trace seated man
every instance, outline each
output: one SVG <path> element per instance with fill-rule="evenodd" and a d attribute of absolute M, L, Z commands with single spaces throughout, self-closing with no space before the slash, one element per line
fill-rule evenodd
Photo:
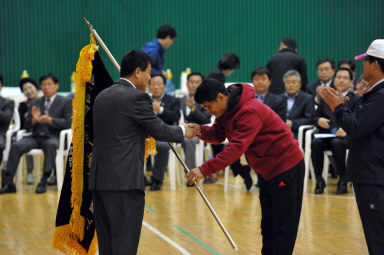
<path fill-rule="evenodd" d="M 269 93 L 269 87 L 271 83 L 271 78 L 270 73 L 268 69 L 264 67 L 257 67 L 252 73 L 251 78 L 255 91 L 256 99 L 270 107 L 275 113 L 279 115 L 281 119 L 285 122 L 286 120 L 286 104 L 283 99 L 283 98 L 277 95 Z"/>
<path fill-rule="evenodd" d="M 166 80 L 165 76 L 161 73 L 153 73 L 150 80 L 149 89 L 153 99 L 153 110 L 158 116 L 162 121 L 169 125 L 177 124 L 180 118 L 180 100 L 172 96 L 165 94 L 166 84 Z M 151 178 L 151 186 L 150 190 L 155 191 L 161 189 L 162 182 L 164 178 L 164 174 L 168 164 L 169 156 L 169 147 L 167 142 L 156 141 L 156 149 L 158 153 L 155 156 L 153 171 L 153 174 Z"/>
<path fill-rule="evenodd" d="M 187 80 L 187 85 L 189 93 L 188 96 L 183 97 L 180 101 L 181 105 L 181 109 L 183 114 L 185 123 L 209 124 L 211 119 L 211 115 L 204 110 L 200 105 L 195 102 L 194 96 L 196 89 L 201 83 L 203 81 L 203 77 L 201 73 L 197 72 L 193 72 L 188 75 Z M 190 139 L 184 138 L 182 145 L 184 150 L 185 162 L 189 169 L 196 167 L 195 146 L 199 141 L 199 137 L 194 137 L 196 138 Z M 188 186 L 194 186 L 192 185 L 187 185 Z"/>
<path fill-rule="evenodd" d="M 31 128 L 32 132 L 31 136 L 24 137 L 20 140 L 12 144 L 6 168 L 7 173 L 7 184 L 0 190 L 0 194 L 9 193 L 16 193 L 16 188 L 13 179 L 17 169 L 21 156 L 26 153 L 35 148 L 43 149 L 44 155 L 44 172 L 36 189 L 36 193 L 45 193 L 47 189 L 47 180 L 55 166 L 56 151 L 59 146 L 59 139 L 60 131 L 66 129 L 70 128 L 72 120 L 72 107 L 70 99 L 56 94 L 59 87 L 59 80 L 53 73 L 48 73 L 41 76 L 40 81 L 41 89 L 43 93 L 43 97 L 32 100 L 29 110 L 29 114 L 25 120 L 25 128 Z"/>
<path fill-rule="evenodd" d="M 320 100 L 320 96 L 319 94 L 320 88 L 325 87 L 330 87 L 334 88 L 333 81 L 332 79 L 334 74 L 335 68 L 335 64 L 333 60 L 334 59 L 326 58 L 320 58 L 317 62 L 316 64 L 317 72 L 319 80 L 318 80 L 307 85 L 306 92 L 312 95 L 312 96 L 317 104 Z"/>
<path fill-rule="evenodd" d="M 0 96 L 0 163 L 2 162 L 3 156 L 3 151 L 5 147 L 6 143 L 6 133 L 9 127 L 11 119 L 12 119 L 14 112 L 14 102 L 11 100 Z M 5 183 L 6 176 L 6 172 L 3 170 L 1 173 L 2 183 L 2 187 L 4 187 Z M 3 77 L 0 73 L 0 90 L 1 90 L 3 82 Z"/>
<path fill-rule="evenodd" d="M 348 141 L 346 132 L 338 125 L 335 114 L 331 110 L 327 104 L 321 99 L 318 108 L 315 113 L 314 118 L 316 124 L 319 130 L 318 133 L 333 133 L 337 136 L 333 138 L 316 138 L 312 140 L 311 149 L 311 156 L 316 178 L 316 185 L 314 193 L 317 194 L 322 194 L 326 185 L 322 175 L 324 159 L 324 150 L 331 150 L 334 167 L 339 176 L 339 180 L 336 194 L 343 194 L 347 193 L 346 164 L 345 165 L 346 157 L 346 152 Z M 350 69 L 341 68 L 336 71 L 334 82 L 337 89 L 341 89 L 343 95 L 349 98 L 347 105 L 350 109 L 355 109 L 360 103 L 360 97 L 349 90 L 353 80 L 353 75 Z"/>
<path fill-rule="evenodd" d="M 285 100 L 287 112 L 287 116 L 286 123 L 291 129 L 294 135 L 295 139 L 297 139 L 298 132 L 299 126 L 304 125 L 311 124 L 314 111 L 314 101 L 312 97 L 308 94 L 300 90 L 301 86 L 301 78 L 299 73 L 295 70 L 289 70 L 283 77 L 286 92 L 282 95 Z"/>

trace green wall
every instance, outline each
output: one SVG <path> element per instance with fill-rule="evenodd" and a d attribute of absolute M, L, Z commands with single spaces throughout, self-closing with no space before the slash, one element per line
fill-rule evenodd
<path fill-rule="evenodd" d="M 315 63 L 319 57 L 332 57 L 337 61 L 363 52 L 375 38 L 384 38 L 383 0 L 313 0 L 278 0 L 274 1 L 240 0 L 235 1 L 225 0 L 144 0 L 126 1 L 46 0 L 0 0 L 0 72 L 5 77 L 4 86 L 17 86 L 22 70 L 26 69 L 33 78 L 37 79 L 42 74 L 50 71 L 57 74 L 61 82 L 61 91 L 68 91 L 70 87 L 70 76 L 75 67 L 80 49 L 89 42 L 89 30 L 81 17 L 87 17 L 119 62 L 124 54 L 134 48 L 140 48 L 146 42 L 154 38 L 159 25 L 169 23 L 177 29 L 178 35 L 174 44 L 166 53 L 165 67 L 171 69 L 174 75 L 174 83 L 178 86 L 180 72 L 187 67 L 206 74 L 216 67 L 217 61 L 222 54 L 230 51 L 238 54 L 241 60 L 241 67 L 227 81 L 249 81 L 250 72 L 257 66 L 265 65 L 271 56 L 276 53 L 282 37 L 291 36 L 297 38 L 299 55 L 303 55 L 307 62 L 310 82 L 316 78 Z M 112 77 L 117 78 L 118 74 L 103 52 L 103 58 Z M 357 64 L 360 75 L 362 64 Z"/>

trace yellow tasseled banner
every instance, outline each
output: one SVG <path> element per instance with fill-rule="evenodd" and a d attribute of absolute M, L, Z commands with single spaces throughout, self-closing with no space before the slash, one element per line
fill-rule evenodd
<path fill-rule="evenodd" d="M 153 156 L 157 153 L 156 148 L 156 146 L 155 139 L 151 137 L 147 138 L 146 137 L 145 144 L 145 151 L 144 162 L 149 156 L 149 155 Z"/>
<path fill-rule="evenodd" d="M 76 84 L 75 97 L 73 101 L 73 120 L 72 124 L 73 138 L 73 165 L 72 169 L 71 198 L 71 207 L 73 208 L 69 224 L 57 227 L 55 229 L 53 240 L 53 247 L 62 251 L 66 254 L 74 254 L 78 255 L 87 253 L 83 247 L 78 242 L 78 240 L 82 241 L 84 237 L 84 229 L 85 221 L 84 217 L 80 215 L 80 210 L 82 202 L 83 184 L 84 147 L 84 126 L 85 104 L 85 99 L 86 83 L 91 81 L 92 75 L 92 61 L 94 58 L 94 53 L 99 49 L 91 32 L 90 44 L 86 46 L 81 50 L 79 59 L 76 66 Z M 88 255 L 94 255 L 97 249 L 97 238 L 95 234 L 89 250 Z"/>

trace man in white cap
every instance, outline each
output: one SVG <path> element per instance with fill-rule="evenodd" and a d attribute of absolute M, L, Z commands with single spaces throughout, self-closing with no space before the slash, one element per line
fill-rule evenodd
<path fill-rule="evenodd" d="M 323 88 L 321 92 L 322 97 L 334 112 L 337 118 L 337 121 L 346 132 L 350 138 L 351 144 L 348 161 L 348 175 L 353 181 L 356 199 L 363 227 L 368 248 L 370 254 L 384 254 L 384 39 L 377 39 L 372 42 L 366 53 L 355 57 L 355 60 L 363 60 L 363 74 L 364 78 L 369 84 L 370 88 L 363 96 L 363 101 L 361 107 L 354 111 L 347 108 L 341 91 L 337 92 L 330 88 Z"/>

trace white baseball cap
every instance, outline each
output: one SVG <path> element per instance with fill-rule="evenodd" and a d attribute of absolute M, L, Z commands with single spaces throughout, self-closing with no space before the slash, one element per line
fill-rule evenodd
<path fill-rule="evenodd" d="M 355 60 L 359 60 L 364 58 L 369 55 L 375 57 L 379 58 L 384 59 L 384 39 L 375 39 L 368 48 L 366 53 L 359 55 L 354 57 Z"/>

